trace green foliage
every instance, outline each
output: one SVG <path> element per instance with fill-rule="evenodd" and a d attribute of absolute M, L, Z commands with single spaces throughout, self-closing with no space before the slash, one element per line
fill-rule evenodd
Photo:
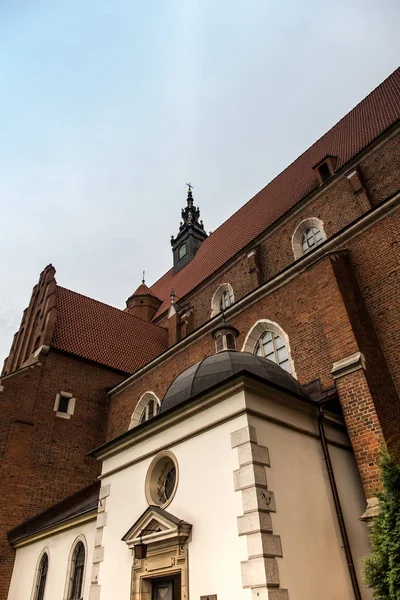
<path fill-rule="evenodd" d="M 383 451 L 381 459 L 381 479 L 383 486 L 383 491 L 378 494 L 380 502 L 380 514 L 374 519 L 371 538 L 372 549 L 370 554 L 365 560 L 365 581 L 373 590 L 375 600 L 400 600 L 400 465 L 394 457 Z"/>

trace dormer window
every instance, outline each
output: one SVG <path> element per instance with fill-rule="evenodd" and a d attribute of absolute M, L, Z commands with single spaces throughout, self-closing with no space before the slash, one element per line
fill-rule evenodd
<path fill-rule="evenodd" d="M 337 160 L 337 156 L 331 155 L 326 155 L 323 159 L 313 166 L 313 170 L 315 171 L 320 185 L 321 185 L 331 177 L 334 175 L 336 168 Z"/>
<path fill-rule="evenodd" d="M 179 248 L 178 254 L 179 258 L 180 259 L 182 259 L 185 255 L 186 257 L 187 252 L 187 248 L 186 243 L 183 243 Z"/>
<path fill-rule="evenodd" d="M 320 175 L 322 182 L 326 181 L 327 179 L 331 177 L 332 174 L 327 163 L 323 163 L 319 168 L 318 166 L 318 171 Z"/>

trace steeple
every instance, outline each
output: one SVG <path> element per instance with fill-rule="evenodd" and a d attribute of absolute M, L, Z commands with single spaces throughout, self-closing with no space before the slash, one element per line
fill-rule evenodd
<path fill-rule="evenodd" d="M 199 219 L 200 215 L 199 207 L 194 207 L 192 186 L 189 182 L 188 186 L 187 205 L 181 212 L 182 220 L 180 224 L 179 231 L 176 237 L 171 236 L 171 244 L 173 252 L 174 271 L 175 273 L 187 264 L 195 255 L 201 244 L 207 236 L 202 220 Z"/>

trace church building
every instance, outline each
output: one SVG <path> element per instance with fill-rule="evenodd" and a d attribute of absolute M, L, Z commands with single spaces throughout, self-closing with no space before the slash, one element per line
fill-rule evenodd
<path fill-rule="evenodd" d="M 2 494 L 0 517 L 0 600 L 372 600 L 372 594 L 363 581 L 362 559 L 369 551 L 369 527 L 379 508 L 379 457 L 382 446 L 400 454 L 400 68 L 214 232 L 207 234 L 190 185 L 177 234 L 171 238 L 171 269 L 150 287 L 143 280 L 121 310 L 59 286 L 51 264 L 41 273 L 14 339 L 0 378 L 0 443 Z"/>

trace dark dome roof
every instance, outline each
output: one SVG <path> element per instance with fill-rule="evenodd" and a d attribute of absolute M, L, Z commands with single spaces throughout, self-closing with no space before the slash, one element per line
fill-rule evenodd
<path fill-rule="evenodd" d="M 252 375 L 292 394 L 309 399 L 304 389 L 295 378 L 273 362 L 265 358 L 247 352 L 225 351 L 208 357 L 188 368 L 175 378 L 169 387 L 162 401 L 160 411 L 162 413 L 184 402 L 194 396 L 206 391 L 236 375 L 245 374 Z"/>

